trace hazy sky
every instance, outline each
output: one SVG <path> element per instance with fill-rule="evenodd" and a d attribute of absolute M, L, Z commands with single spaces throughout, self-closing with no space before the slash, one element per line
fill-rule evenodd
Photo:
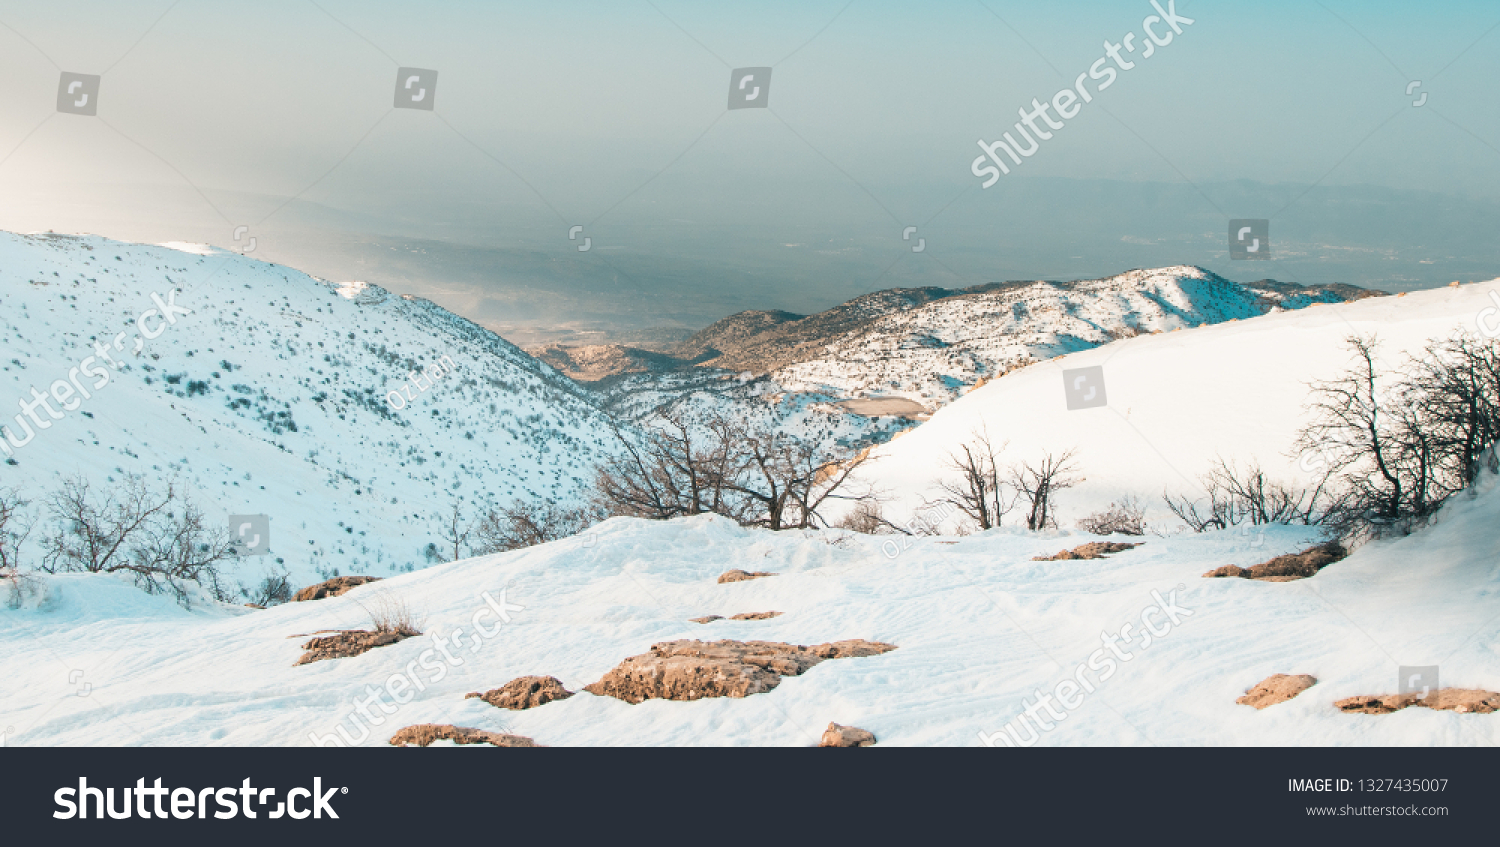
<path fill-rule="evenodd" d="M 142 241 L 190 240 L 232 246 L 235 227 L 248 226 L 259 256 L 337 279 L 359 278 L 425 296 L 497 328 L 697 326 L 744 307 L 812 311 L 875 288 L 919 284 L 957 286 L 999 279 L 1092 277 L 1144 265 L 1199 263 L 1231 278 L 1350 282 L 1396 290 L 1500 275 L 1500 110 L 1495 109 L 1500 4 L 1458 1 L 1435 8 L 1392 2 L 1177 3 L 1192 24 L 1116 80 L 1029 158 L 987 190 L 969 170 L 981 140 L 1015 128 L 1018 108 L 1053 97 L 1132 31 L 1140 48 L 1150 1 L 1050 3 L 739 2 L 402 2 L 0 2 L 0 228 L 89 232 Z M 1226 243 L 1229 218 L 1270 218 L 1273 262 L 1230 261 Z M 768 109 L 726 109 L 732 68 L 772 66 Z M 438 71 L 433 111 L 393 108 L 398 66 Z M 94 117 L 57 112 L 60 73 L 103 74 Z"/>

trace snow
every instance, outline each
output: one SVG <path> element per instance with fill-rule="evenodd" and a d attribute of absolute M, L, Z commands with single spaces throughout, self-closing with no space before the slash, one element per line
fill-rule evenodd
<path fill-rule="evenodd" d="M 1059 521 L 1064 526 L 1131 493 L 1152 507 L 1148 518 L 1164 521 L 1172 517 L 1162 505 L 1161 494 L 1201 496 L 1197 481 L 1218 455 L 1244 465 L 1256 459 L 1273 478 L 1307 481 L 1318 468 L 1318 459 L 1291 453 L 1313 380 L 1337 377 L 1349 364 L 1348 336 L 1379 334 L 1383 361 L 1393 366 L 1431 340 L 1460 330 L 1475 333 L 1477 315 L 1493 306 L 1490 291 L 1500 286 L 1498 281 L 1279 312 L 1247 320 L 1130 338 L 1028 366 L 984 385 L 937 411 L 929 421 L 874 451 L 865 478 L 890 494 L 886 517 L 903 516 L 939 494 L 934 483 L 945 474 L 948 454 L 984 427 L 996 442 L 1008 442 L 1002 464 L 1076 448 L 1084 483 L 1058 495 Z M 1069 411 L 1066 406 L 1063 371 L 1102 365 L 1108 406 Z"/>
<path fill-rule="evenodd" d="M 82 473 L 100 490 L 129 473 L 160 481 L 175 477 L 192 489 L 211 519 L 226 526 L 229 514 L 268 514 L 271 518 L 271 556 L 245 559 L 230 579 L 254 586 L 264 574 L 285 571 L 299 587 L 337 573 L 387 574 L 428 565 L 423 548 L 441 538 L 441 525 L 455 497 L 471 518 L 485 505 L 507 505 L 513 498 L 575 500 L 592 476 L 593 462 L 614 440 L 596 398 L 499 337 L 424 300 L 391 297 L 373 284 L 328 282 L 236 253 L 190 245 L 142 246 L 92 236 L 0 234 L 0 423 L 19 442 L 18 407 L 93 356 L 110 381 L 24 446 L 0 449 L 0 490 L 15 487 L 37 504 L 66 477 Z M 446 355 L 458 371 L 429 385 L 402 410 L 392 411 L 386 395 Z M 174 291 L 177 307 L 192 310 L 168 326 L 154 313 L 143 324 L 161 335 L 146 341 L 137 319 Z M 97 339 L 122 366 L 112 371 L 94 352 Z"/>
<path fill-rule="evenodd" d="M 49 603 L 0 613 L 0 672 L 8 682 L 0 712 L 14 745 L 305 745 L 342 727 L 356 740 L 355 703 L 394 675 L 415 674 L 426 687 L 370 731 L 363 743 L 378 746 L 404 725 L 446 723 L 527 735 L 546 745 L 674 745 L 807 746 L 831 720 L 872 730 L 882 746 L 979 744 L 1021 713 L 1037 689 L 1051 689 L 1100 646 L 1100 634 L 1137 619 L 1158 591 L 1192 613 L 1132 659 L 1039 741 L 1039 745 L 1485 745 L 1500 741 L 1493 717 L 1414 708 L 1387 716 L 1345 715 L 1331 705 L 1336 698 L 1394 692 L 1398 665 L 1440 664 L 1443 685 L 1500 689 L 1500 620 L 1493 615 L 1500 574 L 1495 522 L 1500 519 L 1500 489 L 1488 478 L 1479 491 L 1447 505 L 1435 526 L 1405 539 L 1369 544 L 1311 579 L 1287 584 L 1199 577 L 1220 563 L 1250 564 L 1313 542 L 1307 528 L 1274 527 L 1252 538 L 1232 532 L 1147 539 L 1143 547 L 1097 561 L 1034 562 L 1030 558 L 1084 542 L 1083 535 L 999 530 L 962 538 L 919 538 L 892 560 L 874 538 L 841 533 L 748 531 L 712 515 L 663 523 L 614 518 L 583 539 L 451 563 L 357 588 L 342 597 L 252 611 L 217 606 L 190 612 L 104 576 L 47 577 Z M 573 691 L 655 642 L 680 638 L 770 640 L 809 644 L 852 637 L 888 641 L 900 648 L 882 656 L 827 661 L 765 694 L 687 702 L 651 701 L 636 705 L 585 693 L 535 709 L 512 713 L 463 696 L 530 674 L 554 674 Z M 366 606 L 382 595 L 401 599 L 423 614 L 428 634 L 458 635 L 460 664 L 436 684 L 417 662 L 430 643 L 425 635 L 355 657 L 293 667 L 306 632 L 363 625 Z M 1290 702 L 1257 712 L 1234 699 L 1271 673 L 1312 673 L 1319 684 Z M 472 622 L 486 591 L 513 611 L 494 637 L 472 644 Z M 786 613 L 767 621 L 690 624 L 690 616 L 770 610 Z M 719 586 L 715 577 L 731 567 L 777 571 L 776 577 Z"/>

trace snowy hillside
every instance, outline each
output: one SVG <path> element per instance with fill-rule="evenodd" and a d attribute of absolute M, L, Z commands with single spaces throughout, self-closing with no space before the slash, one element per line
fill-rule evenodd
<path fill-rule="evenodd" d="M 233 514 L 269 514 L 272 555 L 244 560 L 239 578 L 252 583 L 267 571 L 287 569 L 300 586 L 335 572 L 386 575 L 427 565 L 423 548 L 439 539 L 442 516 L 459 497 L 471 516 L 480 504 L 508 504 L 512 498 L 574 498 L 611 434 L 591 395 L 495 335 L 424 300 L 401 298 L 362 283 L 336 284 L 211 247 L 133 245 L 95 237 L 0 234 L 0 425 L 8 432 L 0 489 L 19 487 L 35 503 L 67 476 L 83 473 L 99 486 L 128 474 L 184 481 L 217 521 Z M 33 400 L 32 388 L 51 396 L 51 414 Z"/>
<path fill-rule="evenodd" d="M 1493 598 L 1500 585 L 1494 525 L 1500 518 L 1500 492 L 1489 478 L 1479 496 L 1454 498 L 1434 526 L 1413 537 L 1368 545 L 1303 583 L 1200 578 L 1208 568 L 1300 549 L 1313 539 L 1308 528 L 1272 527 L 1258 545 L 1230 532 L 1147 540 L 1145 546 L 1101 560 L 1035 562 L 1032 557 L 1087 540 L 1075 534 L 1033 534 L 1004 529 L 965 538 L 918 538 L 892 559 L 880 548 L 883 537 L 827 532 L 752 532 L 714 515 L 657 523 L 617 517 L 584 538 L 434 567 L 356 589 L 341 597 L 266 609 L 204 608 L 191 612 L 104 575 L 46 577 L 47 600 L 0 612 L 0 670 L 7 682 L 2 719 L 16 745 L 306 745 L 331 735 L 378 747 L 404 726 L 435 722 L 521 734 L 547 745 L 648 745 L 810 746 L 830 720 L 870 730 L 880 745 L 979 745 L 1024 713 L 1036 690 L 1051 690 L 1100 650 L 1100 635 L 1132 626 L 1118 667 L 1035 743 L 1042 745 L 1492 745 L 1500 741 L 1496 716 L 1414 708 L 1383 717 L 1339 712 L 1337 698 L 1394 692 L 1398 664 L 1441 664 L 1443 685 L 1500 690 Z M 579 690 L 625 659 L 660 641 L 697 638 L 783 641 L 801 645 L 864 637 L 897 645 L 885 655 L 827 661 L 765 693 L 691 701 L 650 700 L 636 705 Z M 401 599 L 425 617 L 425 634 L 352 657 L 294 667 L 307 632 L 369 624 L 363 607 L 383 596 Z M 575 696 L 528 710 L 508 711 L 466 697 L 525 675 L 555 675 Z M 1295 699 L 1259 712 L 1234 700 L 1273 673 L 1312 674 L 1319 682 Z M 441 677 L 420 662 L 439 638 L 457 646 Z M 780 574 L 748 582 L 717 584 L 715 576 L 732 566 Z M 781 611 L 771 620 L 691 623 L 692 616 Z M 1139 623 L 1164 600 L 1177 620 L 1156 613 L 1148 643 Z M 391 680 L 414 676 L 422 686 L 393 690 Z"/>
<path fill-rule="evenodd" d="M 938 496 L 934 485 L 950 453 L 985 426 L 994 440 L 1010 443 L 1001 461 L 1034 460 L 1044 451 L 1058 453 L 1076 446 L 1084 483 L 1057 496 L 1062 527 L 1128 493 L 1144 499 L 1160 520 L 1170 517 L 1162 507 L 1161 492 L 1197 496 L 1196 481 L 1217 455 L 1242 463 L 1257 459 L 1272 477 L 1307 480 L 1321 467 L 1319 457 L 1290 456 L 1312 380 L 1334 377 L 1350 363 L 1344 339 L 1353 334 L 1379 334 L 1384 360 L 1393 366 L 1428 341 L 1461 329 L 1473 333 L 1480 312 L 1495 305 L 1500 280 L 1271 314 L 1250 320 L 1126 339 L 1025 367 L 970 392 L 936 413 L 929 421 L 876 451 L 866 474 L 891 494 L 890 514 L 906 515 L 926 499 Z M 1102 365 L 1107 406 L 1068 411 L 1062 371 Z M 1224 303 L 1222 315 L 1243 307 Z"/>
<path fill-rule="evenodd" d="M 1103 279 L 1074 282 L 1009 283 L 880 313 L 875 319 L 831 341 L 817 357 L 775 370 L 772 377 L 788 391 L 821 391 L 848 398 L 905 397 L 930 409 L 950 401 L 975 382 L 1036 361 L 1088 349 L 1121 338 L 1250 318 L 1271 312 L 1341 301 L 1368 293 L 1348 286 L 1313 288 L 1277 283 L 1235 283 L 1198 267 L 1180 266 L 1127 272 Z"/>

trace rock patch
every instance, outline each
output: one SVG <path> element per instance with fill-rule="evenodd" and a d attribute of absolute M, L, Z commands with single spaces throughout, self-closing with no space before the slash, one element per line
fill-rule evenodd
<path fill-rule="evenodd" d="M 541 747 L 534 740 L 528 737 L 496 733 L 469 727 L 459 727 L 451 725 L 419 724 L 401 729 L 389 740 L 389 744 L 400 747 L 413 746 L 426 747 L 438 740 L 450 740 L 458 744 L 489 744 L 496 747 L 521 747 L 530 748 Z"/>
<path fill-rule="evenodd" d="M 779 575 L 771 572 L 749 572 L 738 569 L 732 569 L 719 576 L 717 582 L 721 584 L 745 581 L 761 578 Z"/>
<path fill-rule="evenodd" d="M 773 690 L 784 676 L 796 676 L 825 660 L 878 655 L 896 649 L 895 645 L 857 639 L 806 646 L 776 642 L 719 640 L 713 642 L 682 640 L 653 644 L 648 653 L 630 657 L 583 690 L 599 696 L 610 696 L 635 705 L 649 699 L 689 701 L 713 697 L 742 697 Z"/>
<path fill-rule="evenodd" d="M 876 740 L 873 734 L 866 730 L 855 727 L 841 725 L 831 722 L 823 734 L 817 746 L 821 748 L 826 747 L 866 747 L 874 745 Z"/>
<path fill-rule="evenodd" d="M 293 602 L 315 600 L 339 596 L 357 586 L 380 580 L 380 578 L 371 576 L 339 576 L 299 590 L 292 598 Z"/>
<path fill-rule="evenodd" d="M 1461 713 L 1489 714 L 1500 710 L 1500 693 L 1475 689 L 1446 688 L 1430 694 L 1424 698 L 1414 693 L 1377 696 L 1361 695 L 1336 701 L 1334 705 L 1344 713 L 1387 714 L 1415 705 Z"/>
<path fill-rule="evenodd" d="M 317 661 L 356 656 L 375 648 L 390 645 L 411 636 L 409 633 L 389 631 L 385 632 L 358 630 L 340 632 L 332 635 L 313 638 L 301 646 L 306 651 L 293 666 L 298 666 Z"/>
<path fill-rule="evenodd" d="M 468 693 L 465 698 L 479 698 L 495 707 L 513 710 L 521 710 L 539 707 L 555 700 L 561 700 L 573 696 L 575 692 L 568 691 L 560 680 L 550 676 L 525 676 L 513 680 L 498 688 L 482 693 Z"/>
<path fill-rule="evenodd" d="M 1346 557 L 1349 551 L 1337 542 L 1326 542 L 1309 548 L 1299 553 L 1279 556 L 1247 569 L 1232 565 L 1227 565 L 1203 574 L 1206 578 L 1232 577 L 1271 582 L 1285 582 L 1311 577 L 1323 568 Z"/>
<path fill-rule="evenodd" d="M 1070 550 L 1063 550 L 1052 556 L 1045 556 L 1033 557 L 1033 561 L 1087 560 L 1102 558 L 1106 555 L 1124 551 L 1139 546 L 1145 542 L 1132 543 L 1112 542 L 1090 542 Z"/>
<path fill-rule="evenodd" d="M 742 613 L 730 616 L 728 620 L 741 621 L 755 621 L 776 618 L 784 613 L 777 611 L 766 611 L 768 612 Z M 709 615 L 702 617 L 690 619 L 691 622 L 705 624 L 726 618 L 719 615 Z"/>
<path fill-rule="evenodd" d="M 1253 687 L 1243 696 L 1237 699 L 1238 704 L 1251 706 L 1259 710 L 1290 700 L 1317 683 L 1316 677 L 1306 675 L 1273 674 Z"/>

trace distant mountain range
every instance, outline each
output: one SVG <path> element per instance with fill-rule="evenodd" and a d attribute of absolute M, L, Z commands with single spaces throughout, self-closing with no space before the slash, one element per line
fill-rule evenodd
<path fill-rule="evenodd" d="M 1304 285 L 1270 279 L 1238 284 L 1195 265 L 1130 271 L 1103 279 L 1072 281 L 1009 281 L 956 289 L 932 287 L 890 289 L 867 294 L 815 315 L 801 315 L 783 311 L 744 311 L 718 321 L 679 343 L 535 346 L 527 351 L 575 379 L 592 383 L 625 374 L 662 373 L 700 367 L 767 374 L 783 388 L 852 399 L 903 398 L 928 407 L 953 399 L 962 388 L 1025 363 L 1092 347 L 1120 338 L 1234 320 L 1321 303 L 1348 302 L 1383 293 L 1346 284 Z"/>

